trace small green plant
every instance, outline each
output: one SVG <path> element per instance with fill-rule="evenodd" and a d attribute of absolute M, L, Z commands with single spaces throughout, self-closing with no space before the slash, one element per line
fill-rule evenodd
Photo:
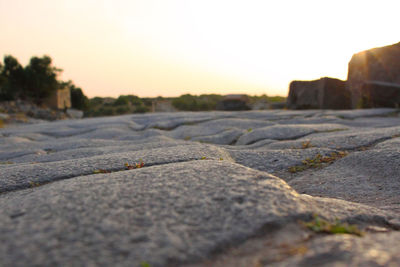
<path fill-rule="evenodd" d="M 204 156 L 200 158 L 200 160 L 204 160 L 208 159 Z"/>
<path fill-rule="evenodd" d="M 14 162 L 10 161 L 2 161 L 4 162 L 0 162 L 0 166 L 1 165 L 14 164 Z"/>
<path fill-rule="evenodd" d="M 223 159 L 224 158 L 220 157 L 219 160 L 222 161 Z"/>
<path fill-rule="evenodd" d="M 321 218 L 317 215 L 315 214 L 313 219 L 309 222 L 301 222 L 304 226 L 313 231 L 318 233 L 339 234 L 351 234 L 359 236 L 362 236 L 364 233 L 356 226 L 358 225 L 352 225 L 347 223 L 341 222 L 337 219 L 336 219 L 334 223 L 328 221 Z"/>
<path fill-rule="evenodd" d="M 189 136 L 185 136 L 184 139 L 186 141 L 190 140 L 192 138 Z"/>
<path fill-rule="evenodd" d="M 32 186 L 32 188 L 35 187 L 42 185 L 40 184 L 42 183 L 31 181 L 29 183 L 31 188 Z"/>
<path fill-rule="evenodd" d="M 254 129 L 251 128 L 247 129 L 247 132 L 252 132 L 253 130 Z"/>
<path fill-rule="evenodd" d="M 105 173 L 111 173 L 111 171 L 103 169 L 97 169 L 93 171 L 94 174 Z"/>
<path fill-rule="evenodd" d="M 339 159 L 344 157 L 348 155 L 348 153 L 344 151 L 339 151 L 341 152 L 333 152 L 328 156 L 322 156 L 321 154 L 317 154 L 314 158 L 306 158 L 306 159 L 302 161 L 302 165 L 298 165 L 290 167 L 289 167 L 288 171 L 292 173 L 303 171 L 310 168 L 319 168 L 325 165 L 328 165 Z"/>
<path fill-rule="evenodd" d="M 294 166 L 289 167 L 289 169 L 288 169 L 290 173 L 295 173 L 303 171 L 307 169 L 307 166 L 303 165 L 298 165 Z"/>
<path fill-rule="evenodd" d="M 145 167 L 143 166 L 145 165 L 142 159 L 139 159 L 139 163 L 133 163 L 132 165 L 128 163 L 125 163 L 124 165 L 128 171 L 129 170 Z"/>
<path fill-rule="evenodd" d="M 140 263 L 140 267 L 150 267 L 152 266 L 148 263 L 143 261 L 143 262 Z"/>

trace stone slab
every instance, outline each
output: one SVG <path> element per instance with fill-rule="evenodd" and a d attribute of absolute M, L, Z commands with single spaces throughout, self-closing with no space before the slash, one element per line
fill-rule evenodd
<path fill-rule="evenodd" d="M 187 112 L 139 114 L 89 119 L 43 122 L 0 128 L 0 266 L 108 266 L 114 264 L 120 266 L 139 266 L 144 262 L 157 266 L 175 266 L 195 264 L 202 266 L 239 266 L 380 265 L 389 265 L 398 262 L 400 218 L 399 176 L 400 134 L 399 112 L 395 109 L 339 110 L 276 110 L 237 112 Z M 332 222 L 339 220 L 356 225 L 365 233 L 363 237 L 321 234 L 305 228 L 302 222 L 313 219 L 313 213 Z M 290 167 L 304 164 L 305 160 L 346 150 L 346 156 L 312 168 L 290 172 Z M 143 161 L 144 167 L 129 170 L 124 163 L 132 166 Z M 100 171 L 107 173 L 93 174 Z"/>

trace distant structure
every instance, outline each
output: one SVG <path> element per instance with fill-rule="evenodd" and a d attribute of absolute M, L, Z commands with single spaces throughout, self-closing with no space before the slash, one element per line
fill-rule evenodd
<path fill-rule="evenodd" d="M 293 81 L 290 83 L 289 94 L 287 101 L 287 108 L 292 109 L 350 109 L 350 95 L 346 88 L 345 81 L 333 78 L 325 77 L 317 80 L 307 81 Z"/>
<path fill-rule="evenodd" d="M 243 94 L 231 94 L 223 97 L 223 99 L 217 103 L 216 109 L 218 110 L 229 111 L 250 110 L 249 103 L 249 99 L 247 95 Z"/>
<path fill-rule="evenodd" d="M 287 108 L 292 109 L 304 109 L 308 108 L 321 109 L 337 109 L 360 108 L 389 107 L 400 108 L 400 42 L 395 44 L 363 51 L 353 55 L 348 65 L 348 76 L 347 81 L 342 81 L 337 79 L 327 78 L 311 81 L 292 81 L 289 90 L 289 95 L 287 99 Z"/>
<path fill-rule="evenodd" d="M 173 103 L 169 100 L 154 100 L 153 99 L 152 104 L 151 112 L 175 112 L 178 110 L 171 104 Z"/>
<path fill-rule="evenodd" d="M 265 110 L 270 109 L 271 104 L 265 99 L 260 99 L 262 100 L 259 100 L 255 102 L 250 105 L 252 110 Z"/>
<path fill-rule="evenodd" d="M 53 109 L 66 109 L 71 107 L 71 94 L 69 86 L 55 90 L 44 102 L 44 104 L 49 107 Z"/>
<path fill-rule="evenodd" d="M 397 90 L 397 95 L 395 89 L 400 83 L 400 42 L 395 44 L 363 51 L 353 55 L 348 66 L 348 73 L 347 88 L 351 93 L 351 104 L 352 108 L 362 107 L 365 103 L 363 103 L 362 88 L 366 88 L 363 91 L 372 93 L 372 90 L 376 92 L 374 97 L 378 97 L 377 89 L 381 93 L 386 95 L 387 94 L 389 98 L 394 97 L 398 99 L 400 96 L 400 91 Z M 396 105 L 395 101 L 391 101 L 389 99 L 385 102 L 389 106 L 394 106 Z M 390 93 L 385 91 L 387 90 L 391 91 Z M 382 100 L 378 101 L 383 104 Z"/>

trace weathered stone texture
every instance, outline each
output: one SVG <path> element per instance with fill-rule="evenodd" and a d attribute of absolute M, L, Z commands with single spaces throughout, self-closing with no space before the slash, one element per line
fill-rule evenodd
<path fill-rule="evenodd" d="M 158 113 L 48 122 L 0 128 L 0 266 L 192 266 L 307 266 L 398 266 L 400 234 L 400 115 L 397 109 L 382 108 L 339 111 L 335 110 L 279 110 L 236 112 L 195 112 Z M 365 234 L 361 237 L 347 234 L 328 235 L 306 227 L 305 222 L 317 222 L 315 215 L 329 223 L 353 224 Z"/>
<path fill-rule="evenodd" d="M 400 84 L 400 41 L 399 43 L 388 46 L 371 49 L 354 54 L 349 63 L 347 87 L 352 95 L 352 107 L 355 108 L 360 107 L 361 93 L 364 82 L 376 81 Z"/>
<path fill-rule="evenodd" d="M 393 107 L 397 108 L 400 107 L 400 84 L 381 82 L 376 81 L 374 82 L 366 82 L 362 84 L 361 89 L 361 100 L 360 107 L 365 108 L 388 107 Z"/>
<path fill-rule="evenodd" d="M 325 77 L 318 80 L 308 81 L 291 81 L 287 104 L 288 109 L 346 109 L 350 108 L 350 95 L 346 89 L 345 82 L 341 80 Z"/>

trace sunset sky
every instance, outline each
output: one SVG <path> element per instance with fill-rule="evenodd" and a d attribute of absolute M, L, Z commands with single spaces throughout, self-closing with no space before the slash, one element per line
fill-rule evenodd
<path fill-rule="evenodd" d="M 10 54 L 16 57 L 22 65 L 26 65 L 31 56 L 49 55 L 53 59 L 54 65 L 64 70 L 61 79 L 71 80 L 89 96 L 117 96 L 121 94 L 134 94 L 142 97 L 177 96 L 186 93 L 196 94 L 211 93 L 225 94 L 234 93 L 286 95 L 290 81 L 296 79 L 306 80 L 328 76 L 346 79 L 348 62 L 353 53 L 374 47 L 400 42 L 399 25 L 400 0 L 386 1 L 354 1 L 260 0 L 83 0 L 0 0 L 0 57 Z"/>

